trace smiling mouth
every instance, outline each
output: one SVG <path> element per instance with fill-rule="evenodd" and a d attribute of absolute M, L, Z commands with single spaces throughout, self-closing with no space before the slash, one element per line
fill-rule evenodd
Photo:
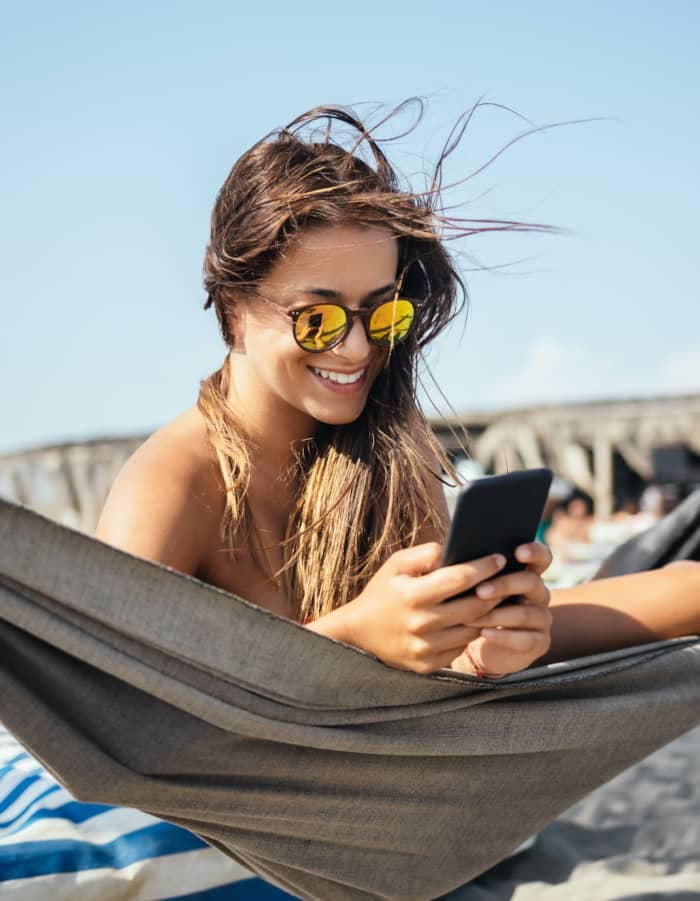
<path fill-rule="evenodd" d="M 352 385 L 357 383 L 363 379 L 367 371 L 367 367 L 351 373 L 340 372 L 331 370 L 326 370 L 315 367 L 309 367 L 313 373 L 322 379 L 340 385 Z"/>

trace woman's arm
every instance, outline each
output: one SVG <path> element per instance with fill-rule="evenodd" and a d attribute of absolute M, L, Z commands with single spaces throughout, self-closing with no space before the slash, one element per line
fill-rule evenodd
<path fill-rule="evenodd" d="M 656 570 L 593 581 L 569 588 L 551 591 L 550 609 L 553 615 L 552 642 L 549 652 L 537 663 L 546 663 L 686 635 L 700 634 L 700 562 L 678 561 Z"/>

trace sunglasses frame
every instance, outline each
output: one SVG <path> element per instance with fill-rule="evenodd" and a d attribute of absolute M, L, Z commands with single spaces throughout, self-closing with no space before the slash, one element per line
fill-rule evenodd
<path fill-rule="evenodd" d="M 370 307 L 358 310 L 352 310 L 342 304 L 331 301 L 323 300 L 290 310 L 283 309 L 280 304 L 254 289 L 252 291 L 257 297 L 276 309 L 279 313 L 283 313 L 292 320 L 292 332 L 296 344 L 307 353 L 322 353 L 332 349 L 340 344 L 345 339 L 352 328 L 356 316 L 362 319 L 368 341 L 373 344 L 384 347 L 393 347 L 394 344 L 401 343 L 407 338 L 413 328 L 416 312 L 422 302 L 409 297 L 402 296 L 401 289 L 405 275 L 412 261 L 408 261 L 404 265 L 397 281 L 394 294 L 391 299 L 379 302 Z M 297 320 L 303 313 L 317 306 L 334 306 L 343 310 L 347 317 L 345 329 L 332 343 L 322 348 L 312 349 L 305 347 L 297 337 L 295 328 Z M 405 335 L 397 341 L 379 341 L 372 338 L 369 332 L 369 319 L 382 305 L 403 301 L 410 302 L 413 309 L 414 317 Z"/>
<path fill-rule="evenodd" d="M 322 353 L 332 349 L 340 344 L 347 336 L 352 328 L 355 318 L 359 317 L 363 322 L 367 339 L 370 343 L 384 347 L 403 342 L 410 332 L 413 326 L 413 321 L 403 337 L 397 340 L 389 341 L 377 340 L 370 335 L 369 321 L 372 315 L 380 308 L 388 304 L 393 304 L 402 301 L 410 303 L 415 317 L 416 307 L 416 302 L 409 298 L 400 296 L 396 296 L 391 299 L 382 301 L 370 307 L 358 310 L 352 310 L 337 302 L 323 301 L 307 305 L 301 308 L 286 311 L 286 315 L 293 321 L 293 336 L 298 346 L 307 353 Z M 331 343 L 319 348 L 309 348 L 304 346 L 297 336 L 295 327 L 297 321 L 301 315 L 309 310 L 320 306 L 330 306 L 342 309 L 346 316 L 345 328 Z"/>

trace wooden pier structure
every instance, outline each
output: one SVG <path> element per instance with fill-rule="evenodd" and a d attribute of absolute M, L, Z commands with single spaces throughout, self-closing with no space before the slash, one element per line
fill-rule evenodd
<path fill-rule="evenodd" d="M 465 441 L 468 454 L 488 473 L 547 465 L 557 474 L 593 498 L 596 516 L 607 517 L 621 496 L 658 478 L 656 458 L 663 449 L 681 449 L 687 462 L 688 478 L 700 484 L 700 394 L 663 398 L 575 403 L 463 414 L 454 419 L 434 419 L 431 423 L 441 444 L 455 460 L 464 455 Z M 127 458 L 147 436 L 108 438 L 36 448 L 0 456 L 0 495 L 27 505 L 73 527 L 92 532 L 112 481 Z"/>
<path fill-rule="evenodd" d="M 616 400 L 529 407 L 433 420 L 432 426 L 442 445 L 454 459 L 463 456 L 464 432 L 468 435 L 467 453 L 488 472 L 498 473 L 516 469 L 547 466 L 593 499 L 596 515 L 604 519 L 612 513 L 616 500 L 636 485 L 647 484 L 658 479 L 657 462 L 662 451 L 680 450 L 688 462 L 688 479 L 700 481 L 700 399 L 700 394 L 637 400 Z"/>

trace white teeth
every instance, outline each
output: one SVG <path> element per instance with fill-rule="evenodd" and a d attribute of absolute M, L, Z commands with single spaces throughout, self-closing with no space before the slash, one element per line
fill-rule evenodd
<path fill-rule="evenodd" d="M 364 376 L 365 368 L 355 373 L 348 374 L 324 370 L 313 367 L 311 367 L 313 372 L 325 379 L 341 384 L 351 384 L 356 382 Z"/>

